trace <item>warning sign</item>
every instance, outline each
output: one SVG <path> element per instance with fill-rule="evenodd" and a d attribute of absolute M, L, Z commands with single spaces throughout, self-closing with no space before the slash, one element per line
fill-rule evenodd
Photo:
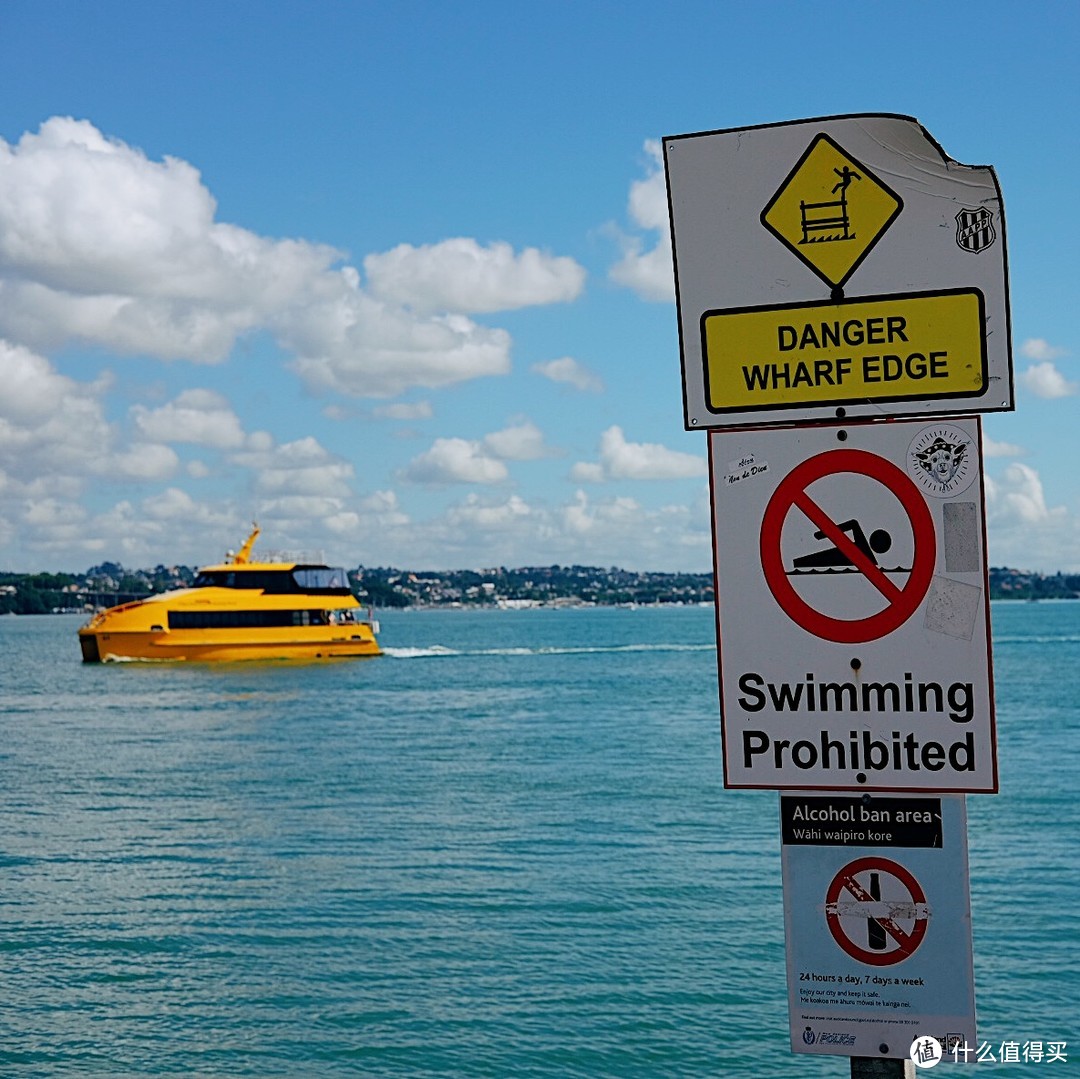
<path fill-rule="evenodd" d="M 664 143 L 683 371 L 686 427 L 692 429 L 1009 410 L 1014 406 L 1003 205 L 993 168 L 960 165 L 911 117 L 869 114 L 668 137 Z"/>
<path fill-rule="evenodd" d="M 848 154 L 827 134 L 819 133 L 761 214 L 761 223 L 828 284 L 841 287 L 904 207 L 901 198 L 868 168 Z"/>
<path fill-rule="evenodd" d="M 837 792 L 811 795 L 784 792 L 780 804 L 791 1042 L 793 1051 L 876 1057 L 906 1057 L 915 1035 L 931 1034 L 947 1049 L 961 1040 L 975 1045 L 974 994 L 965 807 L 962 796 L 923 797 L 900 795 L 850 797 Z"/>
<path fill-rule="evenodd" d="M 809 403 L 841 405 L 872 400 L 879 402 L 981 396 L 987 389 L 983 296 L 973 289 L 928 294 L 871 298 L 853 302 L 773 307 L 704 313 L 702 326 L 707 402 L 711 412 L 788 409 Z"/>
<path fill-rule="evenodd" d="M 725 783 L 731 787 L 994 791 L 996 777 L 979 422 L 967 418 L 947 423 L 918 421 L 714 433 L 710 439 Z"/>

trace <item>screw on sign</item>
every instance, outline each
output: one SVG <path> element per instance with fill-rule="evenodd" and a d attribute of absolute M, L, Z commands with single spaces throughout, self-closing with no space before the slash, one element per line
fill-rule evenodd
<path fill-rule="evenodd" d="M 779 605 L 795 623 L 819 638 L 840 643 L 858 643 L 876 640 L 897 630 L 918 609 L 929 589 L 936 563 L 936 536 L 933 518 L 920 490 L 900 468 L 878 455 L 857 449 L 837 449 L 815 455 L 795 467 L 777 486 L 765 510 L 760 535 L 761 562 L 767 584 Z M 819 530 L 814 534 L 832 542 L 839 558 L 859 572 L 885 600 L 885 606 L 861 618 L 844 619 L 825 614 L 806 602 L 791 583 L 783 562 L 780 533 L 789 514 L 796 507 Z M 872 552 L 889 539 L 886 533 L 872 533 L 869 542 L 847 535 L 856 521 L 837 523 L 810 497 L 809 488 L 816 480 L 844 473 L 859 474 L 879 483 L 898 501 L 912 529 L 914 552 L 908 579 L 902 586 L 894 584 L 880 568 Z"/>
<path fill-rule="evenodd" d="M 930 913 L 925 894 L 915 877 L 903 866 L 887 858 L 868 856 L 849 863 L 835 875 L 827 891 L 825 909 L 828 926 L 836 943 L 850 956 L 871 966 L 888 966 L 909 958 L 918 948 L 926 933 Z"/>

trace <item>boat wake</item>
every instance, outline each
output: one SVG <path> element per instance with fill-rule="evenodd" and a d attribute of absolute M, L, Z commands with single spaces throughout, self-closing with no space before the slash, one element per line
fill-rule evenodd
<path fill-rule="evenodd" d="M 715 644 L 638 643 L 629 645 L 587 646 L 516 647 L 476 649 L 454 649 L 438 645 L 426 647 L 383 647 L 384 656 L 394 659 L 414 659 L 469 656 L 561 656 L 577 654 L 655 652 L 694 652 L 715 650 Z"/>

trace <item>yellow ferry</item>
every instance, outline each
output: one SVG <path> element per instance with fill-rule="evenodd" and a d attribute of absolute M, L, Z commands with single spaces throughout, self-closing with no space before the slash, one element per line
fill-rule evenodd
<path fill-rule="evenodd" d="M 260 531 L 257 524 L 239 551 L 224 563 L 200 568 L 192 587 L 158 594 L 96 613 L 78 632 L 84 661 L 161 660 L 210 661 L 322 659 L 381 655 L 376 636 L 378 626 L 351 592 L 345 570 L 318 564 L 251 561 L 251 550 Z"/>

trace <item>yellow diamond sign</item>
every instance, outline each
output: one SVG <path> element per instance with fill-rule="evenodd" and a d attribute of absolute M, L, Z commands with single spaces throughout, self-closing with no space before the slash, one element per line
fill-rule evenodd
<path fill-rule="evenodd" d="M 903 204 L 899 196 L 869 170 L 846 152 L 825 133 L 817 135 L 761 214 L 762 224 L 834 290 L 834 297 L 902 210 Z"/>

